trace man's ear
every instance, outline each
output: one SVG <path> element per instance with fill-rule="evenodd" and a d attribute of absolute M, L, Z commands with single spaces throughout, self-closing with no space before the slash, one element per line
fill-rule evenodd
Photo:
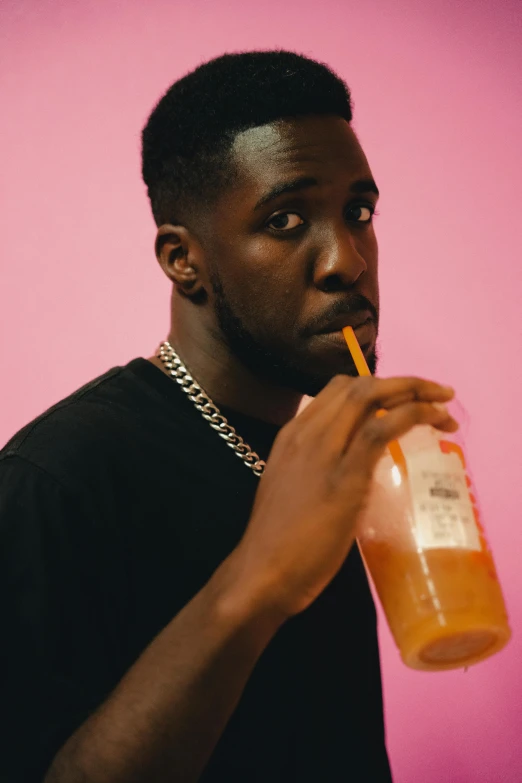
<path fill-rule="evenodd" d="M 167 276 L 174 284 L 180 293 L 191 298 L 200 298 L 205 291 L 204 268 L 202 261 L 202 248 L 186 227 L 164 224 L 159 227 L 155 242 L 155 248 L 156 256 L 161 267 Z"/>

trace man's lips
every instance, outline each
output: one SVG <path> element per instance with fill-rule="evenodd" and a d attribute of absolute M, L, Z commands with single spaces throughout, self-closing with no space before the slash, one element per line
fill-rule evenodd
<path fill-rule="evenodd" d="M 327 334 L 341 332 L 343 328 L 350 326 L 355 330 L 370 324 L 374 325 L 374 321 L 372 313 L 368 310 L 364 310 L 353 313 L 341 315 L 332 320 L 323 328 L 317 331 L 316 334 Z"/>

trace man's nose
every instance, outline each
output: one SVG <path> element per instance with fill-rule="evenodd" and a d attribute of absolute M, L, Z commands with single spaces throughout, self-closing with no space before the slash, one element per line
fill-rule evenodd
<path fill-rule="evenodd" d="M 350 229 L 346 226 L 331 232 L 325 242 L 317 259 L 314 270 L 314 284 L 318 289 L 327 291 L 340 290 L 352 287 L 367 269 L 367 264 L 359 251 Z"/>

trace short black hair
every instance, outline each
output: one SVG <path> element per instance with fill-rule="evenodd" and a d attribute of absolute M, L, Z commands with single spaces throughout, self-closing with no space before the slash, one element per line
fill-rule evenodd
<path fill-rule="evenodd" d="M 226 54 L 203 64 L 173 84 L 154 108 L 142 133 L 142 172 L 157 225 L 178 221 L 187 210 L 210 205 L 233 176 L 227 155 L 237 134 L 250 128 L 293 117 L 322 114 L 337 115 L 351 122 L 352 112 L 350 92 L 345 83 L 324 64 L 293 52 L 278 50 Z"/>

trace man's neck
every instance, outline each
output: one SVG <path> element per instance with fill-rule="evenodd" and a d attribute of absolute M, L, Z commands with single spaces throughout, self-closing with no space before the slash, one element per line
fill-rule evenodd
<path fill-rule="evenodd" d="M 227 351 L 223 345 L 207 340 L 198 340 L 197 335 L 183 338 L 179 331 L 169 335 L 169 341 L 191 374 L 217 406 L 223 406 L 248 416 L 277 425 L 282 426 L 295 416 L 302 400 L 302 395 L 292 390 L 274 386 L 267 381 L 256 376 Z M 156 355 L 148 360 L 168 375 L 168 372 L 160 359 Z"/>

